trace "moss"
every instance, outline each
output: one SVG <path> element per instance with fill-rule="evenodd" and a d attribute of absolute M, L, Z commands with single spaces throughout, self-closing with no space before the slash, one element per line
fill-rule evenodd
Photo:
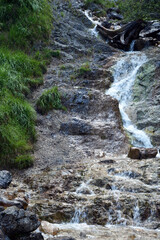
<path fill-rule="evenodd" d="M 56 109 L 65 109 L 61 103 L 61 97 L 57 87 L 55 86 L 48 90 L 45 90 L 42 94 L 37 101 L 36 105 L 37 107 L 38 112 L 40 112 L 42 114 L 46 114 L 49 110 Z"/>

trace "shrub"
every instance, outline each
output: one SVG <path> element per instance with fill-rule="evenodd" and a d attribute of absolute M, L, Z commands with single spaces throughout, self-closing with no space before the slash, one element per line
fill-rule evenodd
<path fill-rule="evenodd" d="M 42 94 L 37 101 L 36 105 L 37 107 L 38 112 L 40 112 L 42 114 L 46 114 L 49 110 L 56 109 L 64 109 L 64 108 L 61 103 L 60 93 L 59 92 L 57 87 L 55 86 L 48 90 L 45 90 Z"/>

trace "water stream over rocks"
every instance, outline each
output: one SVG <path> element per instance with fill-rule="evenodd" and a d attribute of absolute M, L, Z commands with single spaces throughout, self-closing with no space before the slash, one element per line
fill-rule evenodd
<path fill-rule="evenodd" d="M 106 91 L 106 94 L 110 95 L 115 98 L 119 101 L 119 107 L 121 114 L 124 128 L 132 135 L 132 144 L 133 146 L 149 148 L 153 146 L 152 145 L 148 136 L 141 130 L 137 129 L 137 127 L 133 125 L 126 112 L 127 108 L 128 105 L 132 98 L 132 89 L 136 76 L 137 73 L 140 67 L 146 62 L 147 62 L 147 58 L 144 53 L 138 52 L 128 52 L 122 57 L 120 59 L 114 67 L 114 82 L 109 90 Z"/>

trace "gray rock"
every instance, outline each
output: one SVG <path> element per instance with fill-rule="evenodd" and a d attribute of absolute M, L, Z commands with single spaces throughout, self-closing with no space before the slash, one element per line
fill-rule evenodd
<path fill-rule="evenodd" d="M 77 240 L 75 238 L 69 237 L 64 237 L 66 236 L 62 237 L 54 238 L 54 240 Z"/>
<path fill-rule="evenodd" d="M 90 133 L 91 131 L 91 127 L 90 125 L 86 123 L 81 120 L 75 119 L 74 118 L 72 122 L 64 123 L 62 123 L 61 126 L 60 131 L 64 132 L 65 134 L 74 135 L 85 135 Z"/>
<path fill-rule="evenodd" d="M 10 240 L 3 232 L 1 228 L 0 231 L 0 240 Z"/>
<path fill-rule="evenodd" d="M 41 233 L 32 233 L 30 234 L 29 234 L 17 237 L 16 240 L 44 240 L 44 239 Z M 10 239 L 12 240 L 12 238 Z"/>
<path fill-rule="evenodd" d="M 8 187 L 12 180 L 12 176 L 10 172 L 6 170 L 2 170 L 4 171 L 0 171 L 0 188 L 4 188 L 4 189 Z"/>
<path fill-rule="evenodd" d="M 17 207 L 13 206 L 14 207 L 9 207 L 0 213 L 0 225 L 5 233 L 6 234 L 9 236 L 12 236 L 22 234 L 29 233 L 35 230 L 40 226 L 40 222 L 38 220 L 37 216 L 31 212 L 30 211 L 26 211 L 22 209 L 18 209 Z"/>
<path fill-rule="evenodd" d="M 160 28 L 160 22 L 158 21 L 150 21 L 152 22 L 148 22 L 147 26 L 140 32 L 140 36 L 144 38 L 145 37 L 149 37 L 158 38 L 156 39 L 160 40 L 159 38 Z"/>

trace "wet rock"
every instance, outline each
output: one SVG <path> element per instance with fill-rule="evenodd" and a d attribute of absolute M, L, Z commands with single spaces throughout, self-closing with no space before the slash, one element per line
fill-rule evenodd
<path fill-rule="evenodd" d="M 28 202 L 23 199 L 17 198 L 14 200 L 8 200 L 5 198 L 0 197 L 0 206 L 7 207 L 15 206 L 19 208 L 23 208 L 26 209 L 28 205 Z"/>
<path fill-rule="evenodd" d="M 159 58 L 160 50 L 157 48 L 151 48 L 146 50 L 146 54 L 150 60 L 143 64 L 143 65 L 138 71 L 136 79 L 134 83 L 132 97 L 133 95 L 133 102 L 128 107 L 128 112 L 129 116 L 133 121 L 139 129 L 145 131 L 150 138 L 153 146 L 160 146 L 160 104 L 160 67 Z"/>
<path fill-rule="evenodd" d="M 29 234 L 28 234 L 14 238 L 16 237 L 13 238 L 15 239 L 11 238 L 11 240 L 45 240 L 44 239 L 41 233 L 31 233 Z"/>
<path fill-rule="evenodd" d="M 71 237 L 67 237 L 63 236 L 65 237 L 59 237 L 53 239 L 55 240 L 76 240 L 76 239 Z"/>
<path fill-rule="evenodd" d="M 155 38 L 158 40 L 160 40 L 160 34 L 159 36 L 160 30 L 160 22 L 158 21 L 150 21 L 152 22 L 148 22 L 148 23 L 144 29 L 140 32 L 140 36 L 144 38 L 146 37 L 150 37 Z"/>
<path fill-rule="evenodd" d="M 106 28 L 109 29 L 110 28 L 112 24 L 107 21 L 103 21 L 101 25 Z"/>
<path fill-rule="evenodd" d="M 86 207 L 85 210 L 85 211 L 87 215 L 87 220 L 86 218 L 87 223 L 91 224 L 95 224 L 104 225 L 107 223 L 108 219 L 108 214 L 107 214 L 109 209 L 111 205 L 111 203 L 109 202 L 103 202 L 101 199 L 97 198 L 94 200 L 94 204 L 91 205 Z"/>
<path fill-rule="evenodd" d="M 41 224 L 40 229 L 43 233 L 53 235 L 53 236 L 58 234 L 60 231 L 61 230 L 53 225 L 53 224 L 46 221 L 42 221 Z"/>
<path fill-rule="evenodd" d="M 151 158 L 155 158 L 158 152 L 157 149 L 153 148 L 141 148 L 131 147 L 128 154 L 128 157 L 132 159 L 144 159 Z"/>
<path fill-rule="evenodd" d="M 3 232 L 1 228 L 0 231 L 0 240 L 10 240 Z"/>
<path fill-rule="evenodd" d="M 17 235 L 31 232 L 35 230 L 39 227 L 40 223 L 38 220 L 37 216 L 29 211 L 28 210 L 26 211 L 22 209 L 18 209 L 17 207 L 13 206 L 14 207 L 9 207 L 2 212 L 0 212 L 0 225 L 3 229 L 4 231 L 7 235 L 12 237 Z"/>
<path fill-rule="evenodd" d="M 118 12 L 112 11 L 107 13 L 107 17 L 110 19 L 114 19 L 121 20 L 123 19 L 123 16 L 122 15 L 117 13 Z"/>
<path fill-rule="evenodd" d="M 88 124 L 81 120 L 75 119 L 72 120 L 74 121 L 67 123 L 63 123 L 61 124 L 60 131 L 66 133 L 64 134 L 77 135 L 84 135 L 89 134 L 91 133 L 91 129 L 92 129 L 91 125 Z"/>
<path fill-rule="evenodd" d="M 140 39 L 136 39 L 134 43 L 134 49 L 132 50 L 137 51 L 141 51 L 143 48 L 151 46 L 155 46 L 157 42 L 158 41 L 151 39 L 153 38 L 144 38 L 142 39 L 141 37 Z"/>
<path fill-rule="evenodd" d="M 108 180 L 106 179 L 94 179 L 96 180 L 92 180 L 91 183 L 92 184 L 98 187 L 104 187 L 107 181 L 108 183 Z"/>
<path fill-rule="evenodd" d="M 4 188 L 4 189 L 8 187 L 10 184 L 12 180 L 12 176 L 10 172 L 5 170 L 1 171 L 0 172 L 0 188 Z"/>
<path fill-rule="evenodd" d="M 124 17 L 120 14 L 120 10 L 117 8 L 109 8 L 107 11 L 107 16 L 109 19 L 113 19 L 122 20 L 123 18 Z"/>

